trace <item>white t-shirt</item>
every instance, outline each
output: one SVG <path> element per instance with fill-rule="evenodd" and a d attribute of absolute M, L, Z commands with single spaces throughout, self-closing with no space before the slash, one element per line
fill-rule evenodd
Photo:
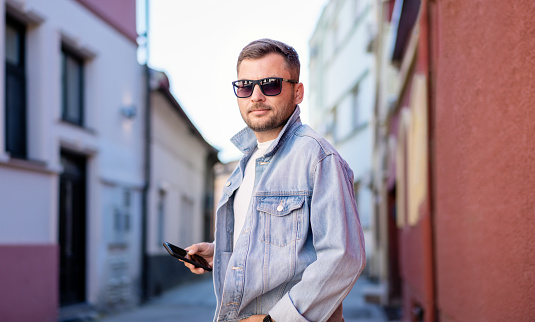
<path fill-rule="evenodd" d="M 248 161 L 245 170 L 243 181 L 236 193 L 234 204 L 234 238 L 233 245 L 235 245 L 244 225 L 252 194 L 255 180 L 255 171 L 256 159 L 264 155 L 264 154 L 274 140 L 258 143 L 257 141 L 257 149 Z"/>

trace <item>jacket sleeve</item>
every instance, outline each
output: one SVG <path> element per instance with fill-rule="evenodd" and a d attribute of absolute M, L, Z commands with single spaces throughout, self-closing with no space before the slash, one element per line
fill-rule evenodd
<path fill-rule="evenodd" d="M 314 184 L 310 207 L 310 223 L 317 259 L 304 270 L 302 280 L 295 285 L 283 297 L 269 312 L 270 316 L 277 322 L 291 321 L 327 321 L 339 306 L 351 289 L 364 268 L 366 260 L 363 234 L 357 211 L 353 188 L 353 175 L 346 163 L 337 154 L 329 154 L 318 162 L 314 174 Z"/>

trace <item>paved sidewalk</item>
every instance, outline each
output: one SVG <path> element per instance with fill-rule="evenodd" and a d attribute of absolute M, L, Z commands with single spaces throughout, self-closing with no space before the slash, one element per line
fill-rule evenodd
<path fill-rule="evenodd" d="M 360 276 L 355 285 L 344 301 L 343 304 L 343 309 L 345 322 L 384 322 L 389 321 L 385 312 L 380 305 L 366 302 L 364 297 L 366 289 L 371 288 L 375 288 L 372 283 L 366 277 Z"/>
<path fill-rule="evenodd" d="M 146 304 L 131 311 L 104 318 L 98 321 L 105 322 L 208 322 L 212 321 L 216 303 L 212 282 L 211 278 L 207 278 L 202 280 L 181 285 L 167 292 Z M 365 303 L 363 291 L 372 284 L 362 276 L 343 303 L 344 309 L 344 315 L 346 322 L 381 322 L 388 321 L 386 315 L 379 305 Z"/>

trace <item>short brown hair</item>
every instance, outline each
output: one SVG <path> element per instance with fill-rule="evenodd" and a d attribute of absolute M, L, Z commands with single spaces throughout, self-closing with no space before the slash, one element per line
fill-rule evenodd
<path fill-rule="evenodd" d="M 299 81 L 300 69 L 300 63 L 298 54 L 294 48 L 282 42 L 266 38 L 263 39 L 255 40 L 243 48 L 238 58 L 237 67 L 237 72 L 241 63 L 244 59 L 260 59 L 272 53 L 279 54 L 284 57 L 287 69 L 288 69 L 293 80 Z"/>

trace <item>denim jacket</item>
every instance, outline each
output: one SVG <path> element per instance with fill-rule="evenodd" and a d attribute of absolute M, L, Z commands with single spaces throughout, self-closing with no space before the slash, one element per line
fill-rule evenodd
<path fill-rule="evenodd" d="M 341 303 L 353 286 L 365 265 L 364 239 L 357 211 L 353 188 L 353 173 L 334 148 L 309 127 L 300 123 L 300 110 L 297 105 L 294 113 L 265 154 L 256 160 L 254 188 L 242 232 L 234 232 L 233 200 L 235 191 L 240 187 L 246 165 L 256 146 L 256 138 L 253 131 L 247 127 L 232 138 L 232 142 L 243 152 L 244 156 L 228 180 L 217 209 L 213 276 L 217 305 L 214 321 L 237 321 L 256 314 L 269 314 L 277 322 L 292 321 L 343 321 Z M 233 250 L 233 233 L 240 234 Z"/>

